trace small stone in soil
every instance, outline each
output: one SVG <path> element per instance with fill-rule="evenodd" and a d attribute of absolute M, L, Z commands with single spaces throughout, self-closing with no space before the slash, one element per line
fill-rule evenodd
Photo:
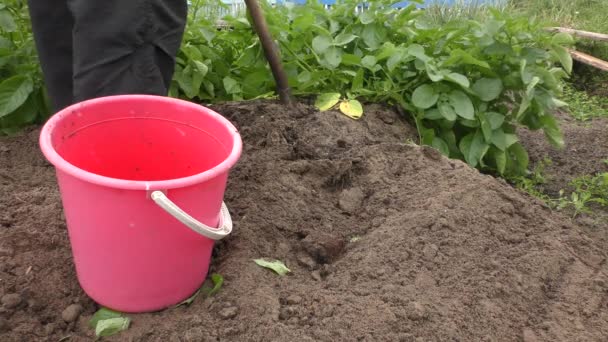
<path fill-rule="evenodd" d="M 44 327 L 44 331 L 47 336 L 51 335 L 55 332 L 56 328 L 56 325 L 53 323 L 49 323 Z"/>
<path fill-rule="evenodd" d="M 81 305 L 77 304 L 73 304 L 69 306 L 61 313 L 62 319 L 66 322 L 73 322 L 77 320 L 83 309 Z"/>
<path fill-rule="evenodd" d="M 353 214 L 361 207 L 365 198 L 365 194 L 361 189 L 357 187 L 357 188 L 346 189 L 340 194 L 338 203 L 340 208 L 346 212 Z"/>
<path fill-rule="evenodd" d="M 300 253 L 297 257 L 297 260 L 300 265 L 307 268 L 311 270 L 315 268 L 317 265 L 314 259 L 310 256 L 304 253 Z"/>
<path fill-rule="evenodd" d="M 22 299 L 20 295 L 16 293 L 10 293 L 5 295 L 1 298 L 2 305 L 3 304 L 6 308 L 11 309 L 17 307 L 22 301 Z"/>
<path fill-rule="evenodd" d="M 0 317 L 0 333 L 2 333 L 10 330 L 10 325 L 7 319 Z"/>
<path fill-rule="evenodd" d="M 424 247 L 423 252 L 424 260 L 431 261 L 434 259 L 438 252 L 438 247 L 434 244 L 428 244 Z"/>
<path fill-rule="evenodd" d="M 321 281 L 322 280 L 320 272 L 317 270 L 312 272 L 311 271 L 311 276 L 314 280 L 319 281 Z"/>
<path fill-rule="evenodd" d="M 525 328 L 523 331 L 523 341 L 526 342 L 537 342 L 539 341 L 538 338 L 535 333 L 531 329 Z"/>
<path fill-rule="evenodd" d="M 220 317 L 221 317 L 225 319 L 231 319 L 237 316 L 238 312 L 238 308 L 236 307 L 229 307 L 222 309 L 219 313 Z"/>
<path fill-rule="evenodd" d="M 407 317 L 413 321 L 417 321 L 425 319 L 428 317 L 428 312 L 427 314 L 426 310 L 422 304 L 418 302 L 414 301 L 409 304 Z"/>
<path fill-rule="evenodd" d="M 297 295 L 291 295 L 286 298 L 286 300 L 287 304 L 292 305 L 298 304 L 302 302 L 302 297 Z"/>

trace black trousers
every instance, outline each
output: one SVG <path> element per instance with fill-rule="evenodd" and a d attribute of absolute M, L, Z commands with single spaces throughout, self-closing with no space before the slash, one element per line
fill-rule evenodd
<path fill-rule="evenodd" d="M 187 0 L 28 0 L 35 41 L 48 93 L 55 112 L 71 104 L 96 97 L 124 94 L 149 94 L 166 96 L 174 71 L 175 58 L 180 46 L 186 22 Z"/>

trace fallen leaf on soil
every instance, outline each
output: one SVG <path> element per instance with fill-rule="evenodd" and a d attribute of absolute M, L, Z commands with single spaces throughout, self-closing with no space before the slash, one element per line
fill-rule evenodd
<path fill-rule="evenodd" d="M 199 294 L 201 291 L 207 296 L 211 296 L 217 292 L 222 286 L 224 281 L 223 277 L 219 274 L 212 274 L 210 278 L 213 284 L 213 288 L 208 286 L 206 281 L 201 288 L 195 292 L 192 296 L 176 305 L 174 306 L 177 307 L 183 305 L 189 306 Z"/>
<path fill-rule="evenodd" d="M 95 333 L 97 337 L 109 336 L 117 333 L 124 330 L 128 329 L 131 321 L 129 317 L 118 317 L 120 318 L 115 318 L 100 320 L 96 326 Z"/>
<path fill-rule="evenodd" d="M 284 263 L 278 260 L 269 261 L 262 259 L 255 259 L 254 262 L 258 265 L 263 267 L 268 268 L 274 271 L 278 274 L 281 275 L 285 275 L 291 271 Z"/>
<path fill-rule="evenodd" d="M 90 326 L 95 329 L 95 334 L 97 337 L 108 336 L 112 335 L 124 330 L 128 329 L 131 319 L 127 317 L 123 317 L 122 313 L 105 308 L 102 308 L 94 314 L 89 323 Z"/>
<path fill-rule="evenodd" d="M 122 313 L 106 308 L 101 308 L 95 313 L 89 322 L 89 326 L 92 328 L 96 328 L 99 322 L 100 321 L 114 318 L 118 318 L 122 317 Z"/>

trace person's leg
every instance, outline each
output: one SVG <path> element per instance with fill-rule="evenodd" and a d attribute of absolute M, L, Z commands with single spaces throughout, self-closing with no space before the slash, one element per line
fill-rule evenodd
<path fill-rule="evenodd" d="M 187 13 L 187 0 L 68 0 L 75 22 L 73 34 L 74 58 L 74 101 L 78 102 L 96 97 L 123 94 L 138 94 L 167 95 L 174 70 L 175 57 L 180 46 L 185 26 Z"/>
<path fill-rule="evenodd" d="M 73 22 L 71 14 L 67 6 L 67 0 L 29 0 L 28 4 L 34 37 L 41 67 L 43 72 L 45 84 L 50 100 L 53 111 L 57 111 L 71 104 L 73 100 L 72 75 L 72 32 Z"/>

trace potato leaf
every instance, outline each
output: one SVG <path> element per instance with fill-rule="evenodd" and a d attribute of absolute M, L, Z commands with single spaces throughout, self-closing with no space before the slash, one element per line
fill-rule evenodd
<path fill-rule="evenodd" d="M 459 90 L 453 90 L 449 95 L 449 100 L 455 111 L 458 115 L 465 119 L 472 120 L 475 118 L 475 114 L 473 105 L 470 98 L 463 92 Z"/>
<path fill-rule="evenodd" d="M 111 336 L 124 330 L 128 329 L 131 322 L 130 318 L 126 317 L 121 317 L 117 318 L 112 318 L 99 321 L 95 329 L 95 333 L 97 337 Z"/>
<path fill-rule="evenodd" d="M 340 94 L 338 93 L 326 93 L 320 95 L 315 102 L 315 106 L 318 110 L 322 111 L 326 111 L 330 109 L 336 105 L 339 102 L 340 98 Z"/>
<path fill-rule="evenodd" d="M 284 263 L 278 260 L 270 260 L 270 261 L 263 259 L 254 259 L 254 262 L 258 265 L 272 270 L 278 274 L 282 276 L 292 271 L 284 265 Z"/>
<path fill-rule="evenodd" d="M 89 326 L 92 328 L 96 327 L 99 321 L 115 318 L 119 318 L 122 317 L 122 313 L 121 313 L 104 307 L 100 309 L 94 314 L 89 322 Z"/>
<path fill-rule="evenodd" d="M 33 90 L 33 83 L 30 77 L 21 75 L 17 75 L 0 82 L 0 118 L 11 113 L 25 103 L 25 102 Z"/>
<path fill-rule="evenodd" d="M 475 82 L 472 88 L 475 93 L 481 100 L 486 101 L 491 101 L 499 97 L 502 92 L 503 88 L 502 82 L 500 79 L 492 78 L 481 78 Z"/>
<path fill-rule="evenodd" d="M 426 109 L 432 107 L 437 101 L 439 97 L 439 94 L 437 94 L 432 86 L 427 84 L 423 84 L 425 85 L 420 86 L 413 91 L 412 97 L 412 101 L 415 106 L 422 109 Z"/>
<path fill-rule="evenodd" d="M 344 114 L 354 119 L 358 119 L 362 116 L 363 112 L 363 110 L 362 106 L 360 102 L 356 100 L 347 100 L 349 101 L 344 101 L 340 103 L 340 111 Z"/>

